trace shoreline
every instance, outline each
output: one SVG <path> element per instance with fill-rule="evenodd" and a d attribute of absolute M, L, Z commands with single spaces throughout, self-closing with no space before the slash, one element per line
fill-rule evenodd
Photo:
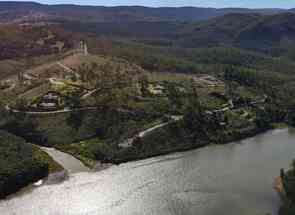
<path fill-rule="evenodd" d="M 98 161 L 93 165 L 90 166 L 77 156 L 73 155 L 73 153 L 69 153 L 55 148 L 55 149 L 68 154 L 72 156 L 82 162 L 86 166 L 90 168 L 88 172 L 99 172 L 107 169 L 115 165 L 118 165 L 130 162 L 143 160 L 151 158 L 155 158 L 161 156 L 172 154 L 172 153 L 185 152 L 196 150 L 212 145 L 223 145 L 230 144 L 236 142 L 239 144 L 239 141 L 242 141 L 270 131 L 272 130 L 276 130 L 276 128 L 265 130 L 255 130 L 255 132 L 252 132 L 247 135 L 242 135 L 238 137 L 231 138 L 230 140 L 225 142 L 221 144 L 217 144 L 207 143 L 199 145 L 192 145 L 182 148 L 177 148 L 161 152 L 143 156 L 139 156 L 135 158 L 122 158 L 119 160 L 112 160 L 108 162 Z M 41 186 L 56 184 L 61 183 L 68 179 L 71 173 L 64 169 L 60 171 L 52 172 L 46 177 L 41 179 L 43 184 L 38 185 L 34 182 L 16 192 L 9 195 L 5 198 L 3 200 L 11 199 L 20 195 L 23 195 L 27 193 L 32 191 L 32 190 Z M 279 176 L 275 181 L 274 187 L 278 192 L 284 199 L 284 193 L 282 181 Z M 55 162 L 60 164 L 56 161 L 49 155 Z M 59 165 L 62 166 L 62 164 Z"/>
<path fill-rule="evenodd" d="M 68 154 L 72 156 L 80 161 L 91 170 L 97 171 L 101 171 L 110 167 L 114 165 L 119 165 L 121 164 L 130 162 L 143 160 L 151 158 L 156 157 L 162 156 L 174 153 L 191 151 L 192 150 L 197 150 L 207 146 L 214 145 L 224 145 L 245 140 L 267 132 L 273 130 L 279 129 L 281 128 L 271 127 L 273 128 L 263 130 L 259 130 L 255 129 L 250 131 L 249 133 L 234 137 L 235 136 L 228 137 L 228 138 L 225 142 L 218 144 L 212 143 L 212 142 L 197 144 L 193 144 L 187 145 L 183 147 L 177 147 L 149 154 L 144 155 L 140 155 L 133 157 L 124 157 L 112 159 L 104 160 L 106 161 L 100 160 L 91 160 L 88 158 L 83 159 L 78 155 L 69 151 L 59 148 L 60 147 L 55 148 L 55 149 Z M 282 129 L 286 129 L 288 127 L 286 127 Z M 87 160 L 91 161 L 89 162 L 85 161 Z"/>
<path fill-rule="evenodd" d="M 142 160 L 150 158 L 157 157 L 170 154 L 172 153 L 183 152 L 200 149 L 201 148 L 212 145 L 223 145 L 230 144 L 234 142 L 237 142 L 245 140 L 267 132 L 276 128 L 272 128 L 264 130 L 259 130 L 255 129 L 250 131 L 250 132 L 236 137 L 232 136 L 229 136 L 227 140 L 225 142 L 217 144 L 210 142 L 198 144 L 191 143 L 191 144 L 184 147 L 175 148 L 169 149 L 165 151 L 153 153 L 146 155 L 139 155 L 138 157 L 126 158 L 121 158 L 113 159 L 109 161 L 115 165 L 120 165 L 120 164 L 129 162 Z"/>
<path fill-rule="evenodd" d="M 14 193 L 12 193 L 1 199 L 0 198 L 0 202 L 10 200 L 14 198 L 20 197 L 27 194 L 31 193 L 34 189 L 47 185 L 53 185 L 57 184 L 62 183 L 68 179 L 69 177 L 69 173 L 65 170 L 59 170 L 61 171 L 51 173 L 46 177 L 34 182 L 33 182 Z"/>
<path fill-rule="evenodd" d="M 286 193 L 283 185 L 283 181 L 281 177 L 279 175 L 275 180 L 274 184 L 274 188 L 278 193 L 280 196 L 282 200 L 286 199 Z"/>

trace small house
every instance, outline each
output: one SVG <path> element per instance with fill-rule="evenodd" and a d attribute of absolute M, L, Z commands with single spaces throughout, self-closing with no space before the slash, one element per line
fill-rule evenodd
<path fill-rule="evenodd" d="M 58 109 L 60 105 L 61 96 L 58 92 L 50 91 L 42 97 L 41 101 L 38 105 L 38 107 L 42 109 L 49 110 Z"/>

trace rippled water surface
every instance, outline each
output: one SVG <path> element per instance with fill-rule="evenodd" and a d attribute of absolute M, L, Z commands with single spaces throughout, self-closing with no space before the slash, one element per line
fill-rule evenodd
<path fill-rule="evenodd" d="M 216 215 L 251 215 L 271 213 L 275 215 L 280 203 L 279 198 L 273 187 L 275 179 L 281 167 L 287 167 L 295 155 L 295 135 L 287 130 L 276 130 L 241 142 L 220 146 L 212 146 L 189 152 L 181 153 L 115 166 L 103 171 L 94 173 L 85 172 L 72 174 L 68 180 L 59 184 L 41 186 L 25 194 L 20 195 L 5 201 L 0 201 L 0 215 L 7 215 L 136 215 Z"/>

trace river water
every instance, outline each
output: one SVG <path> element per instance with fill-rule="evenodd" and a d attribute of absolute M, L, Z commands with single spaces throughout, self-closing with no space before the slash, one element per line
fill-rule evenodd
<path fill-rule="evenodd" d="M 42 148 L 41 149 L 49 155 L 57 162 L 62 165 L 64 169 L 68 171 L 69 174 L 71 174 L 79 172 L 85 172 L 90 170 L 85 166 L 84 166 L 82 162 L 70 155 L 57 150 L 53 148 L 40 147 Z"/>
<path fill-rule="evenodd" d="M 34 189 L 28 193 L 0 202 L 0 215 L 7 215 L 256 215 L 270 213 L 274 215 L 278 209 L 280 202 L 279 196 L 273 188 L 275 179 L 279 174 L 281 167 L 287 168 L 295 155 L 295 134 L 285 128 L 284 130 L 276 130 L 236 143 L 220 146 L 210 146 L 198 150 L 182 153 L 178 153 L 136 162 L 132 162 L 113 167 L 100 172 L 84 172 L 71 174 L 69 179 L 63 183 L 52 185 L 44 185 Z"/>

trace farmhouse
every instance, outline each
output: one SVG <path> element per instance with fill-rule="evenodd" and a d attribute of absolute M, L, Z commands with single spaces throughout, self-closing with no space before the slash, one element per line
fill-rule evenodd
<path fill-rule="evenodd" d="M 58 109 L 58 108 L 60 105 L 61 96 L 58 92 L 52 91 L 50 91 L 42 97 L 41 101 L 38 105 L 38 107 L 42 109 L 49 110 Z"/>

